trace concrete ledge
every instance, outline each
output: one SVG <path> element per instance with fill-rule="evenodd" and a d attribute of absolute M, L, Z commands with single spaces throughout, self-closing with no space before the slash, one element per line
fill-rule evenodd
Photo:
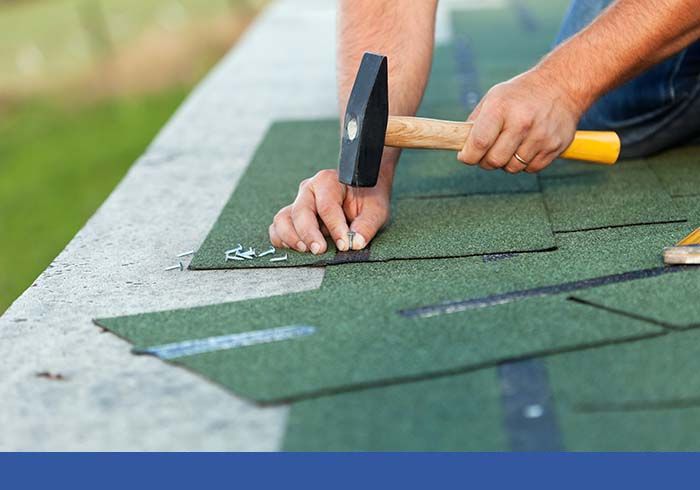
<path fill-rule="evenodd" d="M 281 269 L 270 271 L 163 272 L 163 268 L 176 262 L 176 253 L 199 247 L 271 122 L 275 119 L 329 117 L 336 113 L 334 78 L 334 2 L 321 0 L 281 0 L 268 7 L 238 45 L 197 88 L 98 211 L 38 279 L 0 318 L 0 450 L 277 450 L 284 431 L 287 408 L 259 408 L 182 369 L 174 368 L 154 358 L 131 356 L 129 344 L 93 326 L 93 318 L 241 300 L 319 287 L 324 272 L 320 269 Z M 444 14 L 453 4 L 461 7 L 499 3 L 447 1 L 441 4 L 438 38 L 448 37 Z M 36 376 L 43 371 L 63 375 L 63 382 Z"/>

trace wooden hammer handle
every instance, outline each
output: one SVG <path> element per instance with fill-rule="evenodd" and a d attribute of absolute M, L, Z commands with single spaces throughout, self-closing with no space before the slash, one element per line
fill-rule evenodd
<path fill-rule="evenodd" d="M 415 117 L 389 116 L 384 144 L 391 147 L 453 150 L 457 151 L 461 150 L 471 130 L 472 123 L 447 121 Z M 606 164 L 613 164 L 617 162 L 620 151 L 620 140 L 616 132 L 606 131 L 577 131 L 571 145 L 562 153 L 560 157 L 595 163 Z"/>

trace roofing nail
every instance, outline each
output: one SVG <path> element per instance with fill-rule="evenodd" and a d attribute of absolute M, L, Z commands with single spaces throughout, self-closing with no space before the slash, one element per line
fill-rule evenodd
<path fill-rule="evenodd" d="M 285 256 L 272 258 L 268 261 L 273 262 L 277 262 L 286 261 L 288 258 L 287 254 L 283 255 Z"/>
<path fill-rule="evenodd" d="M 169 271 L 178 269 L 181 271 L 185 270 L 182 262 L 180 262 L 176 265 L 175 265 L 165 268 L 164 271 Z"/>
<path fill-rule="evenodd" d="M 190 250 L 190 251 L 183 252 L 177 255 L 177 258 L 180 258 L 185 257 L 191 255 L 192 255 L 196 252 L 194 250 Z"/>
<path fill-rule="evenodd" d="M 241 251 L 243 249 L 242 245 L 239 244 L 236 248 L 228 250 L 225 253 L 228 255 Z"/>
<path fill-rule="evenodd" d="M 257 257 L 263 257 L 267 255 L 274 254 L 276 251 L 277 250 L 273 247 L 271 247 L 271 248 L 264 252 L 261 252 L 263 253 L 257 255 Z"/>
<path fill-rule="evenodd" d="M 348 250 L 352 250 L 353 248 L 353 241 L 355 234 L 355 232 L 353 231 L 349 231 L 347 234 L 348 238 L 349 246 Z"/>

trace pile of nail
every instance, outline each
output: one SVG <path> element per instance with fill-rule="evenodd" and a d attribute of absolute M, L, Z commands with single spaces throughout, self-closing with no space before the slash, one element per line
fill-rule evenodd
<path fill-rule="evenodd" d="M 265 251 L 258 254 L 254 248 L 250 247 L 246 250 L 240 243 L 235 248 L 225 251 L 225 261 L 239 261 L 252 260 L 275 254 L 277 250 L 273 247 L 271 247 Z M 283 256 L 277 257 L 273 257 L 268 260 L 271 262 L 279 262 L 288 260 L 287 253 Z"/>

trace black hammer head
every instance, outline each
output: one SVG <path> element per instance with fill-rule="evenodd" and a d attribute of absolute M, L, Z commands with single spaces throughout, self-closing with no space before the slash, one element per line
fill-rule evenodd
<path fill-rule="evenodd" d="M 354 187 L 374 187 L 377 182 L 383 150 L 388 117 L 388 90 L 387 57 L 370 53 L 364 53 L 347 105 L 341 137 L 338 175 L 341 182 Z"/>

